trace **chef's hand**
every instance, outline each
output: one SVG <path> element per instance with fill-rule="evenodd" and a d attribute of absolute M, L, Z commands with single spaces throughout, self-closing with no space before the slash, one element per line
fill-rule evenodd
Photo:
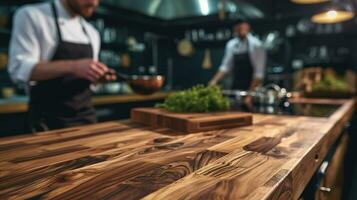
<path fill-rule="evenodd" d="M 79 59 L 81 60 L 77 60 L 73 61 L 72 67 L 72 71 L 74 75 L 80 78 L 86 79 L 92 82 L 96 82 L 103 77 L 105 77 L 105 80 L 115 80 L 116 78 L 115 76 L 111 75 L 106 75 L 113 69 L 109 69 L 105 64 L 99 62 L 92 59 Z"/>
<path fill-rule="evenodd" d="M 209 81 L 208 85 L 210 86 L 214 86 L 217 85 L 217 81 L 213 80 Z"/>
<path fill-rule="evenodd" d="M 216 73 L 213 78 L 209 81 L 208 85 L 210 86 L 214 86 L 218 84 L 220 81 L 221 80 L 223 79 L 226 73 L 227 72 L 220 71 Z"/>
<path fill-rule="evenodd" d="M 245 105 L 248 109 L 250 112 L 253 108 L 253 97 L 252 96 L 248 96 L 244 99 L 244 103 Z"/>
<path fill-rule="evenodd" d="M 108 68 L 108 72 L 103 76 L 101 80 L 104 79 L 106 81 L 115 81 L 117 79 L 116 72 L 114 69 Z"/>

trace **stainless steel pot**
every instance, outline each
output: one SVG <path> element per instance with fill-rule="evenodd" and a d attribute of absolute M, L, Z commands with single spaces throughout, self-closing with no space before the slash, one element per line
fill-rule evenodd
<path fill-rule="evenodd" d="M 244 103 L 245 98 L 249 96 L 252 96 L 252 92 L 245 91 L 241 90 L 223 90 L 222 93 L 224 95 L 227 97 L 228 97 L 238 103 Z"/>
<path fill-rule="evenodd" d="M 266 105 L 278 105 L 284 103 L 291 95 L 292 94 L 288 93 L 286 89 L 279 86 L 275 84 L 269 84 L 267 85 L 257 89 L 254 94 L 253 99 L 253 100 L 255 104 Z"/>
<path fill-rule="evenodd" d="M 245 103 L 245 99 L 249 96 L 251 96 L 255 105 L 280 105 L 287 101 L 288 99 L 291 95 L 285 88 L 281 88 L 281 87 L 275 84 L 268 84 L 268 85 L 258 88 L 254 91 L 231 90 L 224 90 L 222 93 L 233 101 L 234 101 L 234 104 L 239 104 L 243 105 Z"/>

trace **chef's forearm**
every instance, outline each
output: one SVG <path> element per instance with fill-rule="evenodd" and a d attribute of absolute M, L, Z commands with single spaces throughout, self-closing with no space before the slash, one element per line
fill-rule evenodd
<path fill-rule="evenodd" d="M 36 64 L 31 73 L 30 80 L 33 81 L 40 81 L 52 79 L 60 77 L 71 73 L 71 67 L 73 63 L 73 61 L 69 60 L 60 60 L 62 61 L 43 62 Z"/>
<path fill-rule="evenodd" d="M 214 85 L 216 84 L 224 78 L 225 74 L 225 72 L 223 71 L 219 71 L 219 73 L 218 71 L 210 82 L 210 85 Z"/>
<path fill-rule="evenodd" d="M 251 83 L 249 90 L 252 90 L 250 91 L 254 90 L 256 90 L 254 89 L 261 85 L 262 81 L 261 79 L 253 79 L 253 81 Z"/>

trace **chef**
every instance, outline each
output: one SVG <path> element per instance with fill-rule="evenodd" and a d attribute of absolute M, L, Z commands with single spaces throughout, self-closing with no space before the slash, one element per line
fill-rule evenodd
<path fill-rule="evenodd" d="M 226 74 L 231 73 L 233 74 L 233 79 L 232 90 L 252 90 L 261 84 L 265 72 L 266 56 L 266 52 L 258 38 L 254 37 L 250 32 L 250 26 L 248 22 L 240 20 L 241 21 L 236 22 L 233 29 L 236 36 L 232 39 L 226 44 L 225 53 L 222 63 L 218 71 L 213 78 L 209 83 L 209 85 L 215 85 L 224 78 Z"/>
<path fill-rule="evenodd" d="M 14 14 L 12 37 L 10 43 L 10 48 L 9 53 L 10 57 L 8 69 L 10 76 L 15 83 L 26 86 L 30 95 L 29 108 L 29 120 L 31 131 L 43 131 L 86 124 L 95 123 L 96 119 L 95 111 L 91 103 L 91 94 L 90 85 L 96 82 L 100 79 L 104 79 L 109 81 L 117 79 L 112 75 L 106 75 L 114 72 L 98 60 L 98 56 L 100 45 L 100 38 L 98 33 L 93 26 L 88 23 L 84 18 L 91 16 L 99 4 L 99 0 L 56 0 L 48 2 L 23 6 Z"/>

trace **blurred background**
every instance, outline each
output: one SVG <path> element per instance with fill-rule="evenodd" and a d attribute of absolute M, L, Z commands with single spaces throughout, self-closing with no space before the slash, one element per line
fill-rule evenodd
<path fill-rule="evenodd" d="M 117 82 L 97 85 L 94 91 L 96 106 L 100 121 L 127 118 L 131 107 L 136 106 L 148 106 L 162 100 L 168 92 L 187 88 L 197 84 L 206 84 L 217 71 L 222 59 L 227 41 L 233 37 L 232 26 L 237 19 L 244 19 L 250 22 L 254 34 L 263 42 L 268 54 L 268 59 L 264 83 L 275 83 L 289 90 L 308 92 L 315 88 L 312 84 L 320 81 L 325 76 L 331 74 L 348 83 L 350 91 L 355 92 L 355 72 L 357 68 L 357 18 L 353 17 L 346 20 L 324 23 L 312 20 L 315 15 L 323 12 L 326 6 L 343 4 L 345 10 L 356 8 L 356 1 L 297 0 L 153 0 L 102 0 L 94 16 L 89 19 L 90 23 L 94 25 L 101 34 L 101 44 L 100 61 L 121 72 L 128 74 L 160 74 L 167 77 L 162 91 L 153 97 L 134 97 L 130 88 L 126 83 Z M 42 2 L 37 0 L 1 0 L 0 5 L 0 124 L 1 134 L 14 134 L 26 132 L 25 126 L 20 126 L 26 117 L 26 103 L 28 98 L 24 89 L 12 83 L 7 72 L 8 48 L 12 26 L 12 18 L 15 11 L 24 4 Z M 223 84 L 224 88 L 229 88 L 230 82 L 229 77 Z M 337 14 L 329 12 L 332 17 Z"/>

